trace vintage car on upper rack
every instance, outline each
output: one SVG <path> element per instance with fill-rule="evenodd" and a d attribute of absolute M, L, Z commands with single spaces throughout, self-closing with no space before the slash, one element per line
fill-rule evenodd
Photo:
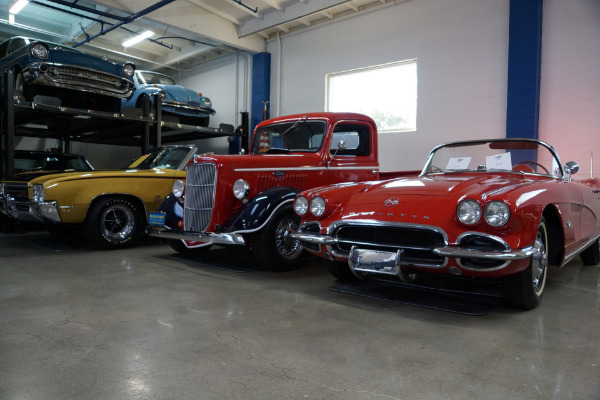
<path fill-rule="evenodd" d="M 71 229 L 82 228 L 84 234 L 91 243 L 103 248 L 121 248 L 133 244 L 144 231 L 147 223 L 148 213 L 156 210 L 164 197 L 170 193 L 174 182 L 185 178 L 187 165 L 197 152 L 197 148 L 192 145 L 155 147 L 136 160 L 124 170 L 101 170 L 59 173 L 40 176 L 36 173 L 25 172 L 14 175 L 0 182 L 0 212 L 10 217 L 25 221 L 44 223 L 50 232 L 62 232 Z"/>
<path fill-rule="evenodd" d="M 390 278 L 412 283 L 421 272 L 478 278 L 491 278 L 503 282 L 506 303 L 521 309 L 531 309 L 538 305 L 544 293 L 549 264 L 563 266 L 579 254 L 584 264 L 595 265 L 600 261 L 600 180 L 593 178 L 576 181 L 570 176 L 579 170 L 577 164 L 572 161 L 563 166 L 554 148 L 543 142 L 531 139 L 500 139 L 457 142 L 434 147 L 419 177 L 359 183 L 346 183 L 304 191 L 295 198 L 294 210 L 302 218 L 300 228 L 290 236 L 302 242 L 306 250 L 327 259 L 330 273 L 338 279 Z"/>
<path fill-rule="evenodd" d="M 37 172 L 40 174 L 56 173 L 58 171 L 64 172 L 69 171 L 90 171 L 94 169 L 90 163 L 86 160 L 84 156 L 79 154 L 68 154 L 55 151 L 14 150 L 14 162 L 13 169 L 14 173 L 28 172 L 32 173 Z M 7 171 L 7 166 L 4 164 L 4 170 Z M 2 160 L 6 160 L 5 156 Z"/>
<path fill-rule="evenodd" d="M 176 122 L 183 124 L 206 127 L 209 125 L 209 117 L 217 112 L 212 108 L 212 103 L 210 99 L 202 94 L 177 84 L 175 80 L 169 76 L 164 74 L 151 71 L 140 71 L 135 72 L 134 79 L 136 89 L 132 97 L 122 101 L 122 107 L 142 108 L 147 113 L 154 109 L 154 102 L 157 97 L 161 99 L 161 107 L 164 121 L 168 121 L 170 116 L 176 118 Z"/>
<path fill-rule="evenodd" d="M 15 96 L 29 102 L 38 102 L 57 106 L 79 108 L 110 112 L 120 112 L 121 98 L 131 97 L 134 88 L 133 77 L 136 68 L 131 62 L 115 63 L 103 58 L 87 54 L 79 50 L 65 45 L 24 37 L 13 37 L 0 44 L 0 70 L 13 70 Z"/>

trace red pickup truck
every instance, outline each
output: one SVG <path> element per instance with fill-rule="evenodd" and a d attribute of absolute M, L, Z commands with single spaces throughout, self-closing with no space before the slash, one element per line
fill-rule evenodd
<path fill-rule="evenodd" d="M 418 174 L 414 171 L 379 173 L 376 123 L 369 117 L 361 114 L 323 112 L 285 116 L 261 122 L 256 128 L 247 155 L 207 155 L 194 157 L 187 170 L 186 182 L 176 182 L 172 194 L 164 200 L 158 212 L 150 215 L 148 235 L 170 239 L 170 246 L 180 252 L 200 252 L 214 245 L 250 245 L 256 258 L 265 269 L 282 270 L 298 267 L 304 249 L 300 243 L 288 235 L 298 228 L 299 220 L 292 207 L 293 198 L 301 191 L 315 187 L 337 183 L 384 179 Z"/>

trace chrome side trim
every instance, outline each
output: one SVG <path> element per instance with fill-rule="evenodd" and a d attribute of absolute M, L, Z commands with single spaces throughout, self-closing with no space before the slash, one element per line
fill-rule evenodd
<path fill-rule="evenodd" d="M 570 253 L 564 257 L 563 261 L 559 267 L 563 267 L 564 266 L 583 251 L 587 249 L 590 245 L 592 245 L 594 241 L 600 238 L 600 235 L 598 235 L 587 241 L 581 246 L 576 250 Z"/>

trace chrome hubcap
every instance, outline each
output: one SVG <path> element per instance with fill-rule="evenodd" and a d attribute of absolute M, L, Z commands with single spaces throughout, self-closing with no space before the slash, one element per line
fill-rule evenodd
<path fill-rule="evenodd" d="M 299 256 L 303 249 L 303 247 L 300 242 L 291 238 L 290 234 L 298 228 L 297 222 L 291 217 L 288 217 L 281 220 L 278 225 L 275 233 L 276 247 L 279 254 L 286 259 L 292 260 Z"/>
<path fill-rule="evenodd" d="M 544 238 L 542 232 L 538 231 L 536 239 L 534 246 L 538 251 L 532 258 L 532 283 L 535 293 L 539 295 L 543 290 L 545 283 L 546 272 L 548 265 L 548 259 L 547 250 L 544 243 Z"/>
<path fill-rule="evenodd" d="M 122 205 L 112 205 L 104 211 L 101 217 L 101 227 L 105 236 L 114 239 L 124 239 L 130 236 L 134 229 L 134 215 L 130 208 Z"/>

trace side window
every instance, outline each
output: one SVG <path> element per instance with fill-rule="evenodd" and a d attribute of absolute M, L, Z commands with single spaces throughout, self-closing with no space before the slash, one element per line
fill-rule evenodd
<path fill-rule="evenodd" d="M 365 125 L 357 124 L 345 124 L 343 123 L 336 126 L 333 133 L 330 149 L 331 154 L 335 153 L 338 147 L 338 143 L 343 140 L 346 146 L 345 150 L 338 151 L 336 155 L 347 156 L 368 156 L 370 153 L 369 128 Z"/>

